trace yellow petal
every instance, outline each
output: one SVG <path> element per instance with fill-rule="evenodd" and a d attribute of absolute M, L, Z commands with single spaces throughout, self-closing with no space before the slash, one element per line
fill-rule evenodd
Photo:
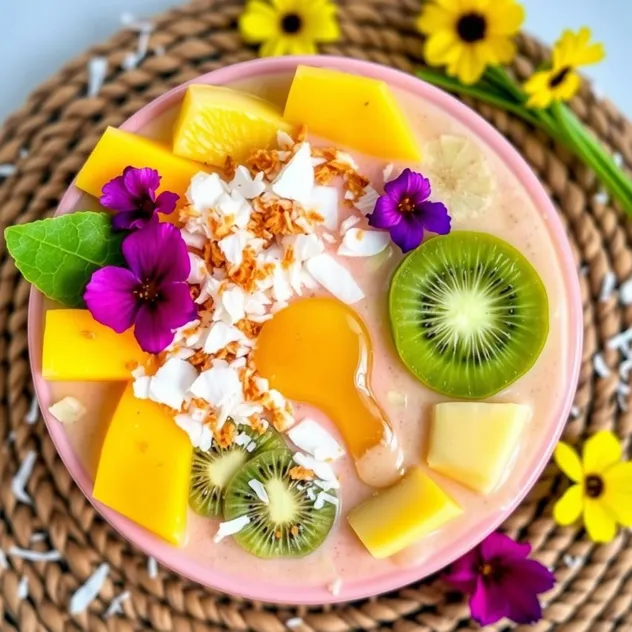
<path fill-rule="evenodd" d="M 603 475 L 607 491 L 611 490 L 619 494 L 627 494 L 632 495 L 632 462 L 622 462 L 616 464 L 606 471 Z"/>
<path fill-rule="evenodd" d="M 443 31 L 431 36 L 426 40 L 424 54 L 427 63 L 432 66 L 436 66 L 447 65 L 454 62 L 458 58 L 461 45 L 452 31 Z"/>
<path fill-rule="evenodd" d="M 303 38 L 293 38 L 288 45 L 288 53 L 291 55 L 309 55 L 316 54 L 317 50 L 315 44 L 310 40 Z"/>
<path fill-rule="evenodd" d="M 431 34 L 435 34 L 440 31 L 453 29 L 454 19 L 454 15 L 442 7 L 435 4 L 426 4 L 417 21 L 417 27 L 422 33 Z"/>
<path fill-rule="evenodd" d="M 585 443 L 583 453 L 583 467 L 585 475 L 594 474 L 602 474 L 609 468 L 621 460 L 622 452 L 621 444 L 615 435 L 609 431 L 600 431 L 594 435 Z"/>
<path fill-rule="evenodd" d="M 605 51 L 603 45 L 599 43 L 590 44 L 591 32 L 587 27 L 583 27 L 576 34 L 569 30 L 564 31 L 562 35 L 554 47 L 553 56 L 554 67 L 561 68 L 568 66 L 573 67 L 597 63 L 605 57 Z"/>
<path fill-rule="evenodd" d="M 495 3 L 492 9 L 489 13 L 489 34 L 496 34 L 513 35 L 518 32 L 525 18 L 525 11 L 523 6 L 511 0 Z"/>
<path fill-rule="evenodd" d="M 310 39 L 314 42 L 336 42 L 340 37 L 340 30 L 336 12 L 336 7 L 328 2 L 323 2 L 320 9 L 317 5 L 310 12 L 305 15 L 305 28 L 301 35 L 303 39 Z"/>
<path fill-rule="evenodd" d="M 585 526 L 589 536 L 594 542 L 609 542 L 615 537 L 617 528 L 615 518 L 604 503 L 596 500 L 585 499 L 584 518 Z"/>
<path fill-rule="evenodd" d="M 577 93 L 581 85 L 581 78 L 576 72 L 570 71 L 565 77 L 561 84 L 553 90 L 554 97 L 556 100 L 567 101 L 573 98 Z"/>
<path fill-rule="evenodd" d="M 247 43 L 256 43 L 264 41 L 279 35 L 279 22 L 278 15 L 269 4 L 258 0 L 252 0 L 247 6 L 246 10 L 242 15 L 239 21 L 239 25 L 242 36 Z"/>
<path fill-rule="evenodd" d="M 540 71 L 533 74 L 523 85 L 524 90 L 529 94 L 535 94 L 549 89 L 549 83 L 553 75 L 552 71 Z"/>
<path fill-rule="evenodd" d="M 289 43 L 287 38 L 281 37 L 274 38 L 266 42 L 260 47 L 259 54 L 262 57 L 272 57 L 281 56 L 287 54 L 289 50 Z"/>
<path fill-rule="evenodd" d="M 545 91 L 531 95 L 527 101 L 526 106 L 531 109 L 544 109 L 550 106 L 553 100 L 551 92 L 546 91 Z"/>
<path fill-rule="evenodd" d="M 514 41 L 504 36 L 492 36 L 487 39 L 486 44 L 488 51 L 489 64 L 503 64 L 511 62 L 515 56 L 516 52 L 516 45 Z"/>
<path fill-rule="evenodd" d="M 584 476 L 581 462 L 578 454 L 574 448 L 564 442 L 559 442 L 554 453 L 554 459 L 560 469 L 573 481 L 577 483 L 582 481 Z"/>
<path fill-rule="evenodd" d="M 451 63 L 448 69 L 448 73 L 457 76 L 461 82 L 467 85 L 476 83 L 482 75 L 485 69 L 485 60 L 480 57 L 476 52 L 476 48 L 472 46 L 463 46 L 458 59 Z"/>
<path fill-rule="evenodd" d="M 584 505 L 584 491 L 582 485 L 572 485 L 565 493 L 560 500 L 558 500 L 554 507 L 553 513 L 555 521 L 562 526 L 566 526 L 575 522 L 580 518 Z"/>

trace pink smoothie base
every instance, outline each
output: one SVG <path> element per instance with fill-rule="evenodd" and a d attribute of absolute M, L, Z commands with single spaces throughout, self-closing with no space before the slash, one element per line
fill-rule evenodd
<path fill-rule="evenodd" d="M 43 296 L 35 290 L 31 292 L 29 308 L 29 349 L 35 391 L 50 434 L 60 456 L 76 483 L 101 514 L 119 533 L 162 564 L 190 579 L 220 591 L 249 599 L 269 602 L 306 605 L 331 603 L 363 598 L 394 590 L 435 573 L 474 547 L 508 517 L 535 483 L 549 460 L 570 412 L 580 368 L 582 336 L 582 307 L 576 268 L 563 226 L 550 200 L 526 162 L 497 131 L 470 109 L 449 95 L 411 76 L 389 68 L 366 62 L 334 57 L 314 56 L 310 57 L 288 57 L 250 61 L 211 72 L 188 83 L 225 84 L 261 76 L 293 72 L 298 64 L 326 67 L 383 80 L 394 87 L 426 99 L 462 123 L 483 139 L 518 178 L 545 219 L 559 256 L 569 300 L 569 377 L 566 395 L 560 408 L 552 413 L 558 421 L 552 432 L 542 438 L 540 454 L 527 470 L 531 473 L 521 481 L 520 491 L 511 502 L 489 518 L 473 525 L 467 536 L 415 567 L 396 569 L 386 575 L 343 584 L 340 594 L 333 596 L 325 586 L 276 585 L 272 577 L 251 578 L 226 574 L 219 568 L 208 568 L 189 558 L 180 550 L 164 542 L 92 498 L 92 483 L 73 450 L 62 426 L 47 412 L 51 402 L 49 387 L 41 374 L 41 359 L 43 324 Z M 132 132 L 139 131 L 155 118 L 180 100 L 188 84 L 182 84 L 146 106 L 124 123 L 120 128 Z M 82 195 L 72 184 L 60 203 L 57 214 L 72 212 Z M 244 566 L 248 554 L 244 553 Z"/>

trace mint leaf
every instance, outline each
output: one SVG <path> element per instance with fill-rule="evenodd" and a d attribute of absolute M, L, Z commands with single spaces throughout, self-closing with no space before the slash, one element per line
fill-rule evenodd
<path fill-rule="evenodd" d="M 121 243 L 125 234 L 112 232 L 110 214 L 86 211 L 69 214 L 25 224 L 8 227 L 4 234 L 8 250 L 18 268 L 25 278 L 46 296 L 69 307 L 82 307 L 84 290 L 94 271 L 106 265 L 124 265 L 124 260 L 121 251 Z"/>

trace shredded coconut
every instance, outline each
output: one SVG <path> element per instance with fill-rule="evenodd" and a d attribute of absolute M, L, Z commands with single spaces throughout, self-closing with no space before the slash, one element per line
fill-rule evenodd
<path fill-rule="evenodd" d="M 594 369 L 597 374 L 600 378 L 607 378 L 610 374 L 610 370 L 603 357 L 602 353 L 596 353 L 593 358 L 593 363 Z"/>
<path fill-rule="evenodd" d="M 15 175 L 17 172 L 17 167 L 12 164 L 5 163 L 0 165 L 0 178 L 6 178 Z"/>
<path fill-rule="evenodd" d="M 32 504 L 32 500 L 25 490 L 33 470 L 37 458 L 36 451 L 29 451 L 20 466 L 12 481 L 11 488 L 13 494 L 17 500 L 26 504 Z"/>
<path fill-rule="evenodd" d="M 88 579 L 71 597 L 69 609 L 71 615 L 75 615 L 85 611 L 90 604 L 98 595 L 102 589 L 109 573 L 110 568 L 107 563 L 102 563 L 92 575 Z"/>
<path fill-rule="evenodd" d="M 605 275 L 602 284 L 599 300 L 602 302 L 604 302 L 610 299 L 616 287 L 617 281 L 617 277 L 612 271 L 608 271 Z"/>
<path fill-rule="evenodd" d="M 87 97 L 94 97 L 98 95 L 107 75 L 108 66 L 108 62 L 107 58 L 100 56 L 94 56 L 88 62 L 88 80 Z"/>
<path fill-rule="evenodd" d="M 31 425 L 36 423 L 39 418 L 40 410 L 38 401 L 36 397 L 33 397 L 28 411 L 24 419 L 27 424 Z"/>
<path fill-rule="evenodd" d="M 108 607 L 103 616 L 106 620 L 115 615 L 123 613 L 123 609 L 122 604 L 130 598 L 130 591 L 125 591 L 112 599 Z"/>
<path fill-rule="evenodd" d="M 12 546 L 7 553 L 12 556 L 35 562 L 52 562 L 61 560 L 62 558 L 61 554 L 55 550 L 44 552 L 35 551 Z"/>
<path fill-rule="evenodd" d="M 620 300 L 623 305 L 628 305 L 632 304 L 632 279 L 627 279 L 620 287 L 619 294 Z"/>
<path fill-rule="evenodd" d="M 290 629 L 295 629 L 301 626 L 304 622 L 302 618 L 298 617 L 294 617 L 287 620 L 286 621 L 286 626 Z"/>
<path fill-rule="evenodd" d="M 30 541 L 31 543 L 35 543 L 43 541 L 47 538 L 47 534 L 44 532 L 36 532 L 31 536 Z"/>
<path fill-rule="evenodd" d="M 254 491 L 259 500 L 265 504 L 269 504 L 269 498 L 264 485 L 259 480 L 253 479 L 248 482 L 249 487 Z"/>
<path fill-rule="evenodd" d="M 27 576 L 23 576 L 20 581 L 18 585 L 17 592 L 17 596 L 20 601 L 26 599 L 29 593 L 29 580 Z"/>
<path fill-rule="evenodd" d="M 153 556 L 149 556 L 147 560 L 147 568 L 149 577 L 152 579 L 156 578 L 158 575 L 158 566 L 157 561 Z"/>
<path fill-rule="evenodd" d="M 337 578 L 328 586 L 328 590 L 332 595 L 337 596 L 340 594 L 342 588 L 343 582 L 341 578 Z"/>
<path fill-rule="evenodd" d="M 616 335 L 609 339 L 607 344 L 608 348 L 615 349 L 623 349 L 628 343 L 632 342 L 632 327 Z"/>
<path fill-rule="evenodd" d="M 214 538 L 214 542 L 218 543 L 225 538 L 239 532 L 250 523 L 250 518 L 246 515 L 225 522 L 221 522 L 219 525 L 218 530 Z"/>
<path fill-rule="evenodd" d="M 339 503 L 338 498 L 326 492 L 322 491 L 318 493 L 316 500 L 314 504 L 314 509 L 321 510 L 324 506 L 326 501 L 330 503 L 337 507 Z"/>

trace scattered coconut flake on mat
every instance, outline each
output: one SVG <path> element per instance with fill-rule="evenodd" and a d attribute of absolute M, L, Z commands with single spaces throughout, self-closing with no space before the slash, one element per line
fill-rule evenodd
<path fill-rule="evenodd" d="M 112 599 L 107 609 L 103 615 L 103 618 L 107 620 L 108 619 L 113 616 L 123 613 L 123 608 L 122 606 L 125 601 L 129 599 L 130 595 L 130 591 L 125 591 Z"/>
<path fill-rule="evenodd" d="M 607 343 L 608 348 L 613 349 L 625 349 L 628 343 L 632 342 L 632 327 L 618 334 L 609 339 Z"/>
<path fill-rule="evenodd" d="M 15 175 L 17 172 L 17 166 L 10 164 L 6 163 L 4 164 L 0 164 L 0 178 L 6 178 Z"/>
<path fill-rule="evenodd" d="M 153 48 L 153 54 L 157 56 L 161 56 L 165 55 L 166 51 L 166 47 L 163 45 L 158 45 Z"/>
<path fill-rule="evenodd" d="M 302 618 L 298 617 L 293 617 L 295 618 L 291 618 L 286 621 L 286 625 L 289 629 L 293 629 L 297 628 L 303 624 L 304 622 Z"/>
<path fill-rule="evenodd" d="M 580 408 L 577 406 L 573 406 L 570 411 L 570 417 L 574 419 L 578 419 L 581 414 Z"/>
<path fill-rule="evenodd" d="M 217 533 L 214 537 L 214 542 L 218 543 L 226 537 L 233 535 L 239 532 L 251 522 L 247 515 L 244 515 L 229 521 L 224 522 L 220 522 Z"/>
<path fill-rule="evenodd" d="M 343 582 L 341 578 L 336 578 L 328 587 L 329 592 L 333 595 L 336 596 L 340 594 L 342 588 Z"/>
<path fill-rule="evenodd" d="M 32 501 L 25 489 L 33 470 L 37 457 L 36 451 L 29 451 L 20 466 L 12 481 L 11 488 L 13 495 L 19 501 L 31 505 Z"/>
<path fill-rule="evenodd" d="M 632 304 L 632 279 L 629 279 L 622 283 L 620 287 L 619 294 L 620 300 L 623 305 L 628 305 Z"/>
<path fill-rule="evenodd" d="M 44 552 L 35 551 L 12 546 L 7 553 L 11 556 L 34 562 L 52 562 L 61 560 L 62 558 L 61 554 L 56 550 L 52 550 Z"/>
<path fill-rule="evenodd" d="M 609 194 L 605 191 L 602 190 L 593 195 L 592 199 L 594 203 L 605 205 L 609 202 Z"/>
<path fill-rule="evenodd" d="M 623 155 L 619 152 L 615 152 L 612 157 L 615 163 L 618 167 L 622 167 L 624 164 L 624 159 Z"/>
<path fill-rule="evenodd" d="M 386 396 L 387 402 L 393 405 L 398 406 L 407 407 L 407 394 L 397 391 L 389 390 Z"/>
<path fill-rule="evenodd" d="M 102 563 L 92 575 L 88 579 L 71 597 L 69 609 L 71 615 L 75 615 L 83 612 L 98 595 L 103 587 L 109 573 L 110 568 L 108 563 Z"/>
<path fill-rule="evenodd" d="M 622 362 L 620 366 L 619 373 L 622 380 L 627 382 L 629 379 L 630 373 L 632 369 L 632 357 Z"/>
<path fill-rule="evenodd" d="M 157 560 L 153 556 L 149 556 L 147 562 L 147 568 L 149 577 L 153 579 L 158 576 L 158 567 Z"/>
<path fill-rule="evenodd" d="M 563 561 L 566 566 L 570 568 L 576 568 L 580 567 L 583 563 L 583 558 L 579 556 L 574 556 L 566 553 L 563 557 Z"/>
<path fill-rule="evenodd" d="M 29 409 L 25 415 L 24 420 L 27 424 L 32 425 L 37 422 L 40 412 L 39 404 L 36 397 L 33 397 Z"/>
<path fill-rule="evenodd" d="M 24 159 L 28 157 L 30 152 L 29 151 L 26 147 L 22 147 L 19 151 L 19 155 L 18 153 L 20 159 Z"/>
<path fill-rule="evenodd" d="M 0 569 L 4 570 L 8 569 L 8 561 L 6 555 L 3 550 L 0 549 Z"/>
<path fill-rule="evenodd" d="M 29 592 L 29 580 L 27 576 L 23 576 L 20 581 L 18 585 L 17 592 L 18 599 L 23 600 L 28 596 Z"/>
<path fill-rule="evenodd" d="M 597 375 L 601 378 L 607 378 L 610 374 L 610 370 L 604 359 L 602 354 L 599 352 L 593 356 L 593 363 L 594 369 Z"/>
<path fill-rule="evenodd" d="M 87 410 L 85 406 L 77 399 L 68 395 L 48 408 L 49 412 L 63 425 L 70 425 L 75 423 L 84 417 Z"/>
<path fill-rule="evenodd" d="M 35 543 L 43 541 L 47 538 L 47 534 L 44 532 L 39 531 L 41 532 L 36 532 L 31 535 L 30 541 L 31 543 Z"/>
<path fill-rule="evenodd" d="M 269 504 L 269 498 L 264 485 L 259 480 L 253 479 L 248 482 L 249 486 L 254 492 L 261 502 L 265 504 Z"/>
<path fill-rule="evenodd" d="M 94 97 L 98 95 L 105 80 L 108 68 L 108 62 L 107 58 L 100 56 L 94 56 L 88 62 L 88 82 L 87 97 Z"/>
<path fill-rule="evenodd" d="M 616 287 L 617 281 L 617 277 L 612 271 L 608 271 L 605 275 L 602 283 L 599 301 L 604 302 L 610 299 Z"/>

